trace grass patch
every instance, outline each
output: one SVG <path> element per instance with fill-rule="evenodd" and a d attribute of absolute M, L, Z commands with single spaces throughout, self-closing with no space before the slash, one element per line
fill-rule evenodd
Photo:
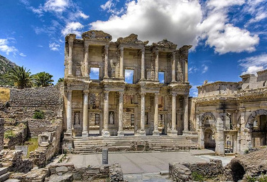
<path fill-rule="evenodd" d="M 44 119 L 45 118 L 44 113 L 43 111 L 39 110 L 35 110 L 33 117 L 35 119 Z"/>
<path fill-rule="evenodd" d="M 0 102 L 8 102 L 10 99 L 10 90 L 11 89 L 7 88 L 0 87 Z"/>
<path fill-rule="evenodd" d="M 5 139 L 9 139 L 15 136 L 14 132 L 11 130 L 7 130 L 9 131 L 5 131 L 4 136 Z"/>
<path fill-rule="evenodd" d="M 29 157 L 30 153 L 31 152 L 37 149 L 38 147 L 38 138 L 30 138 L 28 141 L 27 139 L 28 147 L 27 157 Z"/>
<path fill-rule="evenodd" d="M 192 171 L 192 177 L 194 181 L 198 181 L 203 182 L 204 180 L 204 179 L 203 175 L 198 173 L 199 172 L 194 171 L 193 173 Z"/>

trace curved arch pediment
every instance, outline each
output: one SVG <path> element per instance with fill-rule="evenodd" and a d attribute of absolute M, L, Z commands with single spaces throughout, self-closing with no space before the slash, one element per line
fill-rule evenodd
<path fill-rule="evenodd" d="M 259 110 L 254 111 L 249 115 L 246 125 L 247 128 L 249 128 L 249 126 L 252 126 L 254 121 L 257 116 L 263 115 L 267 115 L 267 110 L 263 109 L 259 109 Z"/>
<path fill-rule="evenodd" d="M 204 126 L 211 126 L 215 127 L 216 122 L 216 118 L 215 117 L 213 114 L 214 113 L 209 112 L 204 113 L 201 117 L 201 125 Z"/>

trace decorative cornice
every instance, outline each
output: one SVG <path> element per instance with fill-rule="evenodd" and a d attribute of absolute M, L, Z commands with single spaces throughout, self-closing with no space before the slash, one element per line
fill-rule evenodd
<path fill-rule="evenodd" d="M 117 43 L 120 44 L 132 44 L 143 45 L 147 45 L 149 41 L 142 41 L 137 39 L 138 35 L 134 34 L 130 34 L 129 36 L 123 38 L 121 37 L 117 39 Z"/>
<path fill-rule="evenodd" d="M 82 38 L 86 40 L 92 40 L 101 41 L 110 42 L 112 40 L 112 36 L 109 34 L 102 31 L 96 30 L 91 30 L 86 32 L 85 31 L 82 35 Z"/>
<path fill-rule="evenodd" d="M 153 43 L 152 46 L 154 47 L 163 48 L 176 49 L 177 45 L 171 42 L 166 39 L 162 39 L 164 40 L 157 42 L 159 43 Z"/>

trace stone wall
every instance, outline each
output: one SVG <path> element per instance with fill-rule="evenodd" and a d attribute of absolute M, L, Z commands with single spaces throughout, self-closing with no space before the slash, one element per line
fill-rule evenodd
<path fill-rule="evenodd" d="M 50 120 L 43 119 L 45 120 L 39 119 L 30 119 L 32 120 L 28 120 L 28 125 L 29 133 L 30 137 L 38 137 L 38 135 L 45 131 L 50 132 L 56 131 L 58 126 L 57 121 L 56 123 L 56 119 Z"/>
<path fill-rule="evenodd" d="M 5 127 L 5 132 L 12 132 L 12 135 L 7 137 L 8 138 L 4 138 L 4 148 L 9 149 L 15 149 L 15 145 L 21 145 L 23 144 L 27 137 L 27 131 L 28 133 L 27 126 L 27 122 L 16 122 L 14 123 L 9 125 Z"/>
<path fill-rule="evenodd" d="M 0 151 L 3 149 L 4 145 L 4 119 L 2 118 L 0 118 Z"/>

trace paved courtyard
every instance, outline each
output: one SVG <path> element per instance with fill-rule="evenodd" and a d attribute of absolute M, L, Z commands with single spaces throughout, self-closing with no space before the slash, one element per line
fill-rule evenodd
<path fill-rule="evenodd" d="M 233 157 L 219 157 L 215 156 L 205 155 L 206 154 L 212 153 L 212 151 L 204 150 L 195 150 L 197 151 L 183 152 L 160 152 L 138 153 L 109 153 L 109 164 L 117 163 L 121 164 L 122 168 L 124 174 L 136 174 L 155 173 L 164 172 L 168 171 L 170 162 L 200 162 L 209 161 L 209 159 L 213 159 L 217 158 L 222 160 L 225 166 Z M 87 155 L 68 155 L 70 158 L 68 162 L 73 163 L 77 167 L 86 167 L 89 165 L 93 166 L 97 165 L 101 165 L 102 161 L 102 154 L 89 154 Z"/>

